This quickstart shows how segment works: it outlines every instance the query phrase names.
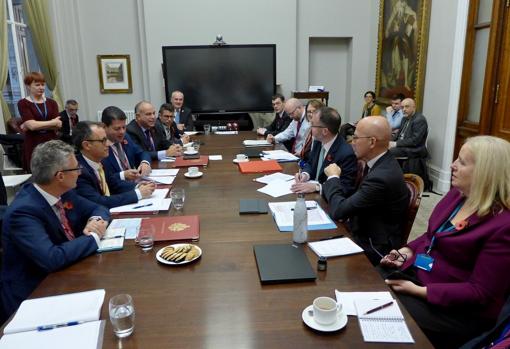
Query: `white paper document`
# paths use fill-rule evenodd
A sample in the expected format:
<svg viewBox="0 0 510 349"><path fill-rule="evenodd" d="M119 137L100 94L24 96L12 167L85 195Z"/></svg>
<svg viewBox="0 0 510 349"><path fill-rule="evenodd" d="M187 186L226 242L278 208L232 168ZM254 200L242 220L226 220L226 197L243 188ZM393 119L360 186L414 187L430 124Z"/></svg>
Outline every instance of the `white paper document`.
<svg viewBox="0 0 510 349"><path fill-rule="evenodd" d="M144 179L158 183L167 185L172 184L176 177L174 176L165 176L167 177L159 176L154 177L152 176L148 176L150 177L145 177Z"/></svg>
<svg viewBox="0 0 510 349"><path fill-rule="evenodd" d="M170 190L167 188L165 189L156 189L153 193L149 198L139 200L137 203L115 207L110 209L110 213L148 213L161 210L167 210L170 208L164 208L167 206L167 202L164 200Z"/></svg>
<svg viewBox="0 0 510 349"><path fill-rule="evenodd" d="M122 218L120 219L116 219L112 220L108 228L108 229L113 228L124 228L125 230L125 239L135 239L138 235L138 234L140 227L142 218Z"/></svg>
<svg viewBox="0 0 510 349"><path fill-rule="evenodd" d="M123 249L123 247L126 229L122 227L116 227L118 228L111 227L111 223L110 225L101 239L97 251L100 252L104 252Z"/></svg>
<svg viewBox="0 0 510 349"><path fill-rule="evenodd" d="M234 135L238 134L238 131L216 131L215 134L220 135Z"/></svg>
<svg viewBox="0 0 510 349"><path fill-rule="evenodd" d="M150 174L151 177L171 176L177 176L179 170L178 168L176 169L152 169L152 170Z"/></svg>
<svg viewBox="0 0 510 349"><path fill-rule="evenodd" d="M307 218L308 230L318 230L335 229L337 226L326 213L318 204L316 201L312 201L306 200L307 212ZM295 201L290 202L270 202L268 205L273 215L273 217L280 231L293 231L293 221ZM268 185L271 185L276 182L272 182Z"/></svg>
<svg viewBox="0 0 510 349"><path fill-rule="evenodd" d="M337 302L341 304L346 315L350 315L357 316L357 313L355 305L355 300L376 300L389 301L393 299L391 293L387 291L377 292L341 292L335 289L335 294Z"/></svg>
<svg viewBox="0 0 510 349"><path fill-rule="evenodd" d="M14 317L4 329L4 334L36 330L42 326L49 326L66 324L70 322L85 322L99 320L100 312L105 296L105 289L99 289L90 291L66 294L62 295L40 298L26 300L22 302Z"/></svg>
<svg viewBox="0 0 510 349"><path fill-rule="evenodd" d="M162 159L161 158L160 162L166 162L168 163L175 162L176 158L175 160L175 157L167 157Z"/></svg>
<svg viewBox="0 0 510 349"><path fill-rule="evenodd" d="M243 143L244 146L249 147L258 147L271 146L273 145L266 140L244 140Z"/></svg>
<svg viewBox="0 0 510 349"><path fill-rule="evenodd" d="M289 152L282 150L272 150L268 151L263 151L262 154L263 152L262 160L276 160L279 162L289 162L298 161L299 159L298 157L294 155Z"/></svg>
<svg viewBox="0 0 510 349"><path fill-rule="evenodd" d="M198 131L185 131L184 134L188 135L192 136L190 135L195 135L199 133Z"/></svg>
<svg viewBox="0 0 510 349"><path fill-rule="evenodd" d="M285 195L292 194L291 187L295 182L294 180L289 180L291 181L278 179L271 181L270 183L263 187L256 190L258 191L276 198L277 197L283 196Z"/></svg>
<svg viewBox="0 0 510 349"><path fill-rule="evenodd" d="M209 160L213 161L217 161L222 160L222 155L209 155Z"/></svg>
<svg viewBox="0 0 510 349"><path fill-rule="evenodd" d="M273 181L278 180L288 181L294 179L294 177L295 176L286 174L279 172L268 175L267 175L254 179L254 181L265 184L268 184Z"/></svg>
<svg viewBox="0 0 510 349"><path fill-rule="evenodd" d="M402 313L396 301L394 299L391 305L374 311L373 310L388 303L386 300L355 300L355 304L357 311L359 324L365 342L377 342L400 343L415 343L410 333Z"/></svg>
<svg viewBox="0 0 510 349"><path fill-rule="evenodd" d="M308 243L309 247L319 256L327 257L331 257L347 255L363 252L362 248L347 237L343 237L339 238L325 240L321 241L311 242Z"/></svg>

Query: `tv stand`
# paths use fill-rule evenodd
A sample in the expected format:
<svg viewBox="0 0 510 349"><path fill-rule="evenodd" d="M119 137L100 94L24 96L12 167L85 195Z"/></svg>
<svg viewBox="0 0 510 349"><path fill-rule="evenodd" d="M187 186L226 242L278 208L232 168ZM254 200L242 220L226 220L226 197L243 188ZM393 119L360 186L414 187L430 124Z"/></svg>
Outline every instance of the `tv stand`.
<svg viewBox="0 0 510 349"><path fill-rule="evenodd" d="M203 131L203 124L210 124L211 126L226 127L228 123L237 123L240 131L250 131L254 129L254 125L249 113L217 113L213 114L201 114L197 115L197 118L194 123L196 131Z"/></svg>

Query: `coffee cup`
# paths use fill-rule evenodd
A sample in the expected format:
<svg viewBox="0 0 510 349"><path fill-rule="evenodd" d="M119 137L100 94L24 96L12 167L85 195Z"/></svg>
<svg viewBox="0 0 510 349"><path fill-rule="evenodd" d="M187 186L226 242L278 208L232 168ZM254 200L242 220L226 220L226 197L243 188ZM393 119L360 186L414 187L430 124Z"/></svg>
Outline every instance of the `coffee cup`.
<svg viewBox="0 0 510 349"><path fill-rule="evenodd" d="M194 153L195 151L194 147L191 145L192 146L188 146L187 145L186 150L185 152L190 153Z"/></svg>
<svg viewBox="0 0 510 349"><path fill-rule="evenodd" d="M192 176L193 176L197 175L199 171L198 167L189 167L188 170L188 174Z"/></svg>
<svg viewBox="0 0 510 349"><path fill-rule="evenodd" d="M239 161L244 161L248 159L248 157L244 154L237 154L236 156L236 160Z"/></svg>
<svg viewBox="0 0 510 349"><path fill-rule="evenodd" d="M337 320L338 314L342 309L341 304L337 304L335 300L329 297L317 297L313 302L313 317L315 322L322 325L328 325L332 324Z"/></svg>

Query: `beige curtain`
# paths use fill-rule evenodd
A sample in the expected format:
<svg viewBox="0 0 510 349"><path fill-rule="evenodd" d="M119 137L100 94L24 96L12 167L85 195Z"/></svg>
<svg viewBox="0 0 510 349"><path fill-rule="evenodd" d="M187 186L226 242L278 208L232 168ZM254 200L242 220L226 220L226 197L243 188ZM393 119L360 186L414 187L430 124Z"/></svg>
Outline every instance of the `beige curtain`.
<svg viewBox="0 0 510 349"><path fill-rule="evenodd" d="M6 5L5 0L0 0L0 104L2 111L4 123L8 121L11 117L11 114L7 104L3 97L3 90L7 81L8 73L8 35L7 20Z"/></svg>
<svg viewBox="0 0 510 349"><path fill-rule="evenodd" d="M58 78L59 74L57 69L57 65L54 56L51 26L48 13L48 0L25 0L23 3L24 11L31 31L33 44L36 51L41 69L45 77L48 88L52 91L54 100L58 103L60 110L63 105L60 95L60 91L58 85Z"/></svg>

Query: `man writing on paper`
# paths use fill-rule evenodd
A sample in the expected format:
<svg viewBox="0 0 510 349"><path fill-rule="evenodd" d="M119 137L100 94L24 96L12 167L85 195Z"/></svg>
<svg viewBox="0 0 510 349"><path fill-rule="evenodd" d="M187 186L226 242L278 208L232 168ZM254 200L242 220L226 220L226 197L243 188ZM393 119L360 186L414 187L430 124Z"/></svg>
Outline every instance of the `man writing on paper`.
<svg viewBox="0 0 510 349"><path fill-rule="evenodd" d="M393 249L401 247L402 241L402 231L409 201L409 194L400 166L388 149L391 129L386 118L378 116L364 118L358 122L353 138L353 145L356 156L366 162L364 176L358 189L349 198L342 193L340 177L344 170L335 164L328 165L323 172L329 177L323 185L323 194L329 205L329 213L336 220L349 218L349 223L354 240L364 249L367 256L374 265L378 264L383 256Z"/></svg>
<svg viewBox="0 0 510 349"><path fill-rule="evenodd" d="M77 195L72 189L76 186L76 182L81 169L75 156L73 147L59 140L54 140L38 145L35 149L31 159L32 183L24 185L4 215L2 240L4 250L3 254L1 299L6 315L11 315L48 274L66 267L97 251L100 239L106 230L109 214L107 209Z"/></svg>
<svg viewBox="0 0 510 349"><path fill-rule="evenodd" d="M356 157L352 148L342 137L338 136L338 131L341 124L341 118L339 114L335 109L328 107L323 107L313 112L310 126L312 136L315 140L311 151L307 161L301 173L296 174L295 179L296 183L290 189L295 193L304 193L321 192L321 185L327 178L324 172L324 168L333 163L338 164L342 169L342 173L339 179L339 186L338 190L346 197L350 196L355 190L355 182L357 171L357 162Z"/></svg>
<svg viewBox="0 0 510 349"><path fill-rule="evenodd" d="M135 119L130 122L127 127L127 132L132 138L142 149L150 154L152 160L161 160L167 157L180 156L182 155L182 146L175 144L171 144L166 138L162 129L155 127L156 123L155 107L149 102L145 101L141 101L135 105Z"/></svg>
<svg viewBox="0 0 510 349"><path fill-rule="evenodd" d="M285 102L285 112L291 117L292 121L286 129L275 136L268 134L266 140L270 143L282 143L294 139L294 142L291 148L291 153L298 156L303 146L309 127L309 123L306 117L306 112L305 108L299 100L295 98L291 98Z"/></svg>
<svg viewBox="0 0 510 349"><path fill-rule="evenodd" d="M150 155L137 145L126 133L126 115L121 109L115 106L109 106L102 111L102 122L105 126L105 129L108 140L112 143L109 147L109 154L107 158L102 161L106 173L117 175L121 180L137 180L142 176L148 176L151 171L150 161L151 161Z"/></svg>
<svg viewBox="0 0 510 349"><path fill-rule="evenodd" d="M109 149L108 142L109 142L102 124L86 121L88 122L79 122L74 130L73 137L76 149L81 153L76 157L82 168L80 176L78 177L76 190L79 195L108 208L134 203L141 199L150 197L157 186L151 182L143 182L135 186L133 182L124 181L112 174L106 174L101 161L107 157Z"/></svg>

